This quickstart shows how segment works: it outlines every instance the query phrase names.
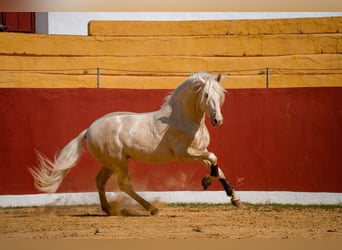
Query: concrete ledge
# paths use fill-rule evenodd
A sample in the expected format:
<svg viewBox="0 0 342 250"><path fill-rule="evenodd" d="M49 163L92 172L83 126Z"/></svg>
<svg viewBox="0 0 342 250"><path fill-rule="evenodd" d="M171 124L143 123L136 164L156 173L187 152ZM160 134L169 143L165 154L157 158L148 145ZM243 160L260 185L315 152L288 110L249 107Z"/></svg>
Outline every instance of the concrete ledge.
<svg viewBox="0 0 342 250"><path fill-rule="evenodd" d="M130 56L123 57L109 56L78 56L74 57L64 56L28 56L18 55L0 56L0 65L4 65L1 70L7 69L12 70L37 70L50 72L58 69L58 73L79 74L96 73L96 71L86 70L91 69L99 68L112 69L106 73L138 73L143 74L150 73L176 72L189 72L188 75L194 72L204 71L211 72L218 72L218 71L243 75L251 72L239 71L242 70L273 68L304 69L342 69L342 54L314 54L312 55L297 55L279 56L275 57L271 56L253 57L244 56L232 57L176 56L146 56L142 57Z"/></svg>
<svg viewBox="0 0 342 250"><path fill-rule="evenodd" d="M88 88L97 88L97 75L75 75L53 74L27 73L12 73L0 72L0 88ZM181 83L189 77L187 75L181 76L167 76L151 75L147 76L117 75L100 75L100 88L144 89L175 89ZM269 87L273 88L294 87L337 87L342 86L342 74L337 73L326 75L322 74L286 75L271 75L269 78ZM244 88L266 88L266 74L261 75L232 75L221 82L222 86L227 89Z"/></svg>
<svg viewBox="0 0 342 250"><path fill-rule="evenodd" d="M323 18L305 18L283 19L248 20L229 20L207 21L90 21L88 25L88 34L92 36L190 36L213 35L244 35L267 34L296 34L331 33L342 32L342 17L325 17Z"/></svg>
<svg viewBox="0 0 342 250"><path fill-rule="evenodd" d="M192 73L201 71L216 72L222 72L232 76L221 83L227 88L245 88L266 87L266 76L262 75L267 67L278 68L283 68L280 73L276 70L271 70L270 79L270 87L277 87L342 86L341 73L342 69L342 54L317 54L315 55L302 55L271 57L200 57L178 56L151 56L139 57L85 56L79 57L57 56L0 56L0 64L6 65L6 69L0 69L0 87L4 88L8 87L47 88L82 87L93 88L97 87L97 75L96 68L101 66L101 87L112 88L165 89L172 89L176 87ZM295 71L291 69L304 69ZM337 71L328 69L341 69Z"/></svg>
<svg viewBox="0 0 342 250"><path fill-rule="evenodd" d="M243 202L255 204L290 204L313 205L342 205L342 193L324 193L300 192L250 191L240 191L238 193L242 201ZM94 192L87 193L68 193L46 194L20 195L0 195L0 207L16 207L39 206L59 206L82 205L88 205L99 204L98 194ZM150 201L159 201L169 203L212 203L216 204L221 203L225 203L230 204L229 196L228 198L224 191L176 191L172 192L139 192L143 197ZM107 193L108 200L114 200L118 194L122 195L122 193Z"/></svg>
<svg viewBox="0 0 342 250"><path fill-rule="evenodd" d="M100 86L106 88L173 89L192 73L201 71L230 73L231 77L222 84L227 88L262 88L267 85L262 69L269 68L342 69L342 17L325 17L323 18L313 18L218 21L122 21L93 21L89 23L89 36L44 35L40 34L0 33L0 64L4 66L0 72L0 88L73 88L78 87L93 88L97 87L96 68L106 68L111 70L102 72ZM341 72L318 71L312 72L303 72L294 75L291 71L271 75L270 87L342 86ZM39 70L43 72L8 72L3 68L16 70ZM239 71L254 69L254 72ZM49 72L52 68L59 72Z"/></svg>
<svg viewBox="0 0 342 250"><path fill-rule="evenodd" d="M78 36L46 35L38 35L34 34L30 35L17 33L0 33L0 54L5 55L33 55L56 56L163 56L271 56L294 55L323 54L338 54L342 53L342 34L308 34L280 35L220 36L208 36L156 37L104 37L92 36L88 37Z"/></svg>

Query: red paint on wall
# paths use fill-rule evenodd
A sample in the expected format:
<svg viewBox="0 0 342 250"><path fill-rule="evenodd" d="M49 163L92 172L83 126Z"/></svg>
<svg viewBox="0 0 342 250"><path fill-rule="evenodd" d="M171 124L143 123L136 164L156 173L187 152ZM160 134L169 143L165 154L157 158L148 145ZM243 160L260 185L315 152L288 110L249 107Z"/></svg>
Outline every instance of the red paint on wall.
<svg viewBox="0 0 342 250"><path fill-rule="evenodd" d="M208 148L218 156L219 164L232 184L239 190L331 192L342 192L341 178L342 174L342 88L258 89L230 90L223 106L224 124L217 129L208 125L211 135L211 144ZM96 119L109 112L122 111L144 112L159 109L168 90L83 89L82 89L0 89L1 134L0 153L0 194L23 194L36 193L32 179L27 169L36 163L35 149L52 158L54 154L86 128ZM143 164L131 161L130 168L133 184L138 191L201 190L201 178L209 172L199 163ZM58 192L77 192L96 191L94 179L100 166L86 150L79 163L65 179ZM117 185L114 176L108 183L107 190L117 190ZM211 185L210 190L220 190L219 182Z"/></svg>
<svg viewBox="0 0 342 250"><path fill-rule="evenodd" d="M1 24L5 25L5 30L11 32L20 32L31 33L35 33L35 13L33 12L1 12L0 15L0 19Z"/></svg>

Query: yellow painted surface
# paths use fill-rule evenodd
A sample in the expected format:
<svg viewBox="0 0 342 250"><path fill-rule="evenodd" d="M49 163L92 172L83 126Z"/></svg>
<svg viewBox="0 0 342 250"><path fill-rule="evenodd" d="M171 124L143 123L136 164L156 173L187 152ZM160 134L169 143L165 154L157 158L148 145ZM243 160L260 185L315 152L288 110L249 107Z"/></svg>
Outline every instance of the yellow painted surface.
<svg viewBox="0 0 342 250"><path fill-rule="evenodd" d="M330 18L222 21L160 22L90 22L89 29L94 36L77 36L0 33L0 87L37 87L50 88L86 87L95 88L97 84L97 68L101 68L100 87L113 88L173 89L193 73L201 71L214 72L223 72L231 76L222 83L227 88L264 88L266 82L265 69L270 67L270 87L334 86L342 86L341 74L342 68L342 28L340 32L342 17ZM114 27L118 36L112 36ZM272 68L290 69L279 71ZM308 69L298 71L291 69ZM337 71L328 69L341 69Z"/></svg>
<svg viewBox="0 0 342 250"><path fill-rule="evenodd" d="M91 21L88 26L88 34L95 36L179 36L224 35L239 35L272 34L295 34L328 33L336 33L338 29L342 33L342 17L325 17L323 18L306 18L284 19L249 20L232 20L210 21Z"/></svg>
<svg viewBox="0 0 342 250"><path fill-rule="evenodd" d="M263 56L257 57L201 57L177 56L153 56L135 57L93 56L72 57L64 56L20 56L16 55L0 56L0 61L1 69L10 69L14 70L18 69L29 70L60 70L66 73L80 74L95 73L95 68L110 69L102 72L109 73L133 73L140 71L148 73L169 72L182 73L187 74L193 72L203 71L214 72L223 72L235 74L241 74L254 73L246 71L236 72L239 70L244 70L255 69L256 71L267 68L288 68L319 69L328 68L333 69L338 68L342 68L342 53L340 54L325 54L301 55L270 57Z"/></svg>
<svg viewBox="0 0 342 250"><path fill-rule="evenodd" d="M17 54L24 55L79 56L190 56L270 56L293 55L318 54L337 54L342 53L342 33L330 34L310 34L280 35L222 36L215 37L211 36L169 37L110 37L43 35L33 35L13 33L0 33L0 54L5 55Z"/></svg>
<svg viewBox="0 0 342 250"><path fill-rule="evenodd" d="M8 74L2 74L0 82L0 88L87 88L97 88L97 79L96 75L69 76L65 75L52 74L22 73L18 74L6 73ZM184 76L112 76L100 76L100 88L115 88L138 89L174 89L188 77ZM321 75L317 74L315 75L274 75L269 77L269 87L273 88L286 87L303 87L322 86L326 87L333 86L342 86L342 74ZM227 89L244 88L266 88L266 75L238 76L232 75L220 83Z"/></svg>
<svg viewBox="0 0 342 250"><path fill-rule="evenodd" d="M23 73L14 73L12 72L8 73L4 73L0 72L1 76L0 81L0 87L5 88L77 88L81 87L88 88L92 88L96 87L96 76L75 76L55 74Z"/></svg>

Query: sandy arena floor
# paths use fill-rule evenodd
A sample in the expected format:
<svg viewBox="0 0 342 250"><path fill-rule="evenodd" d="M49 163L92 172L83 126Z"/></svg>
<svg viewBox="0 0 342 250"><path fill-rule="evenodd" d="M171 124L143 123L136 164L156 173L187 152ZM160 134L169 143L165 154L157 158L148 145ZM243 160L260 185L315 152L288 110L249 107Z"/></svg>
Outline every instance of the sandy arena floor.
<svg viewBox="0 0 342 250"><path fill-rule="evenodd" d="M181 205L169 205L160 203L156 205L162 210L159 216L149 216L139 205L131 205L121 211L126 215L105 216L101 211L99 206L40 207L20 208L0 208L0 239L85 239L200 239L253 239L257 238L272 239L342 239L342 206L336 207L313 207L265 205L261 206L246 205L238 209L229 205L207 205L203 204Z"/></svg>

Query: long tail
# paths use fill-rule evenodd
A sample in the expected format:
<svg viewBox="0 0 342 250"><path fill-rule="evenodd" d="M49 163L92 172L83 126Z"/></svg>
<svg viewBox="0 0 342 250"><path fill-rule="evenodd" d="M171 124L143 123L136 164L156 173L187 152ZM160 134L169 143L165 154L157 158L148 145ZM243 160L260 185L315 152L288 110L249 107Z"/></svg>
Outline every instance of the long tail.
<svg viewBox="0 0 342 250"><path fill-rule="evenodd" d="M87 130L84 130L75 138L66 145L55 157L54 162L50 161L48 158L37 152L37 156L39 161L38 168L30 168L29 171L32 175L34 179L36 188L41 192L52 193L56 192L56 191L61 184L64 178L68 173L76 164L82 153L83 149L83 140L85 137Z"/></svg>

